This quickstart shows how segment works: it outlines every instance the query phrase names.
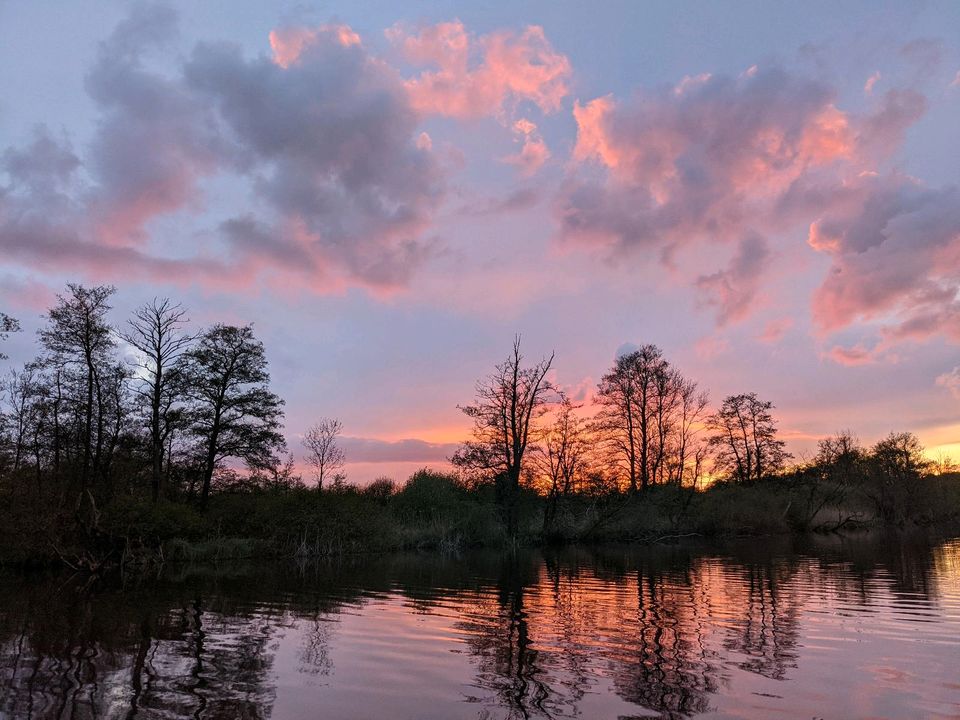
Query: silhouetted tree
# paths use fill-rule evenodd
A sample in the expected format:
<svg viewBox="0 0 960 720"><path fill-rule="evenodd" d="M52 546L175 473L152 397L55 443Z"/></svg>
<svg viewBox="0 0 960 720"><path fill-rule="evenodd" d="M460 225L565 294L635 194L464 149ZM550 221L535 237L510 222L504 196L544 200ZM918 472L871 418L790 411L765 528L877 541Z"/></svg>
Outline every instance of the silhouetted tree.
<svg viewBox="0 0 960 720"><path fill-rule="evenodd" d="M325 480L335 477L343 467L345 462L344 453L337 443L337 439L342 431L342 422L334 418L322 418L307 430L302 441L304 446L308 450L305 460L313 469L318 491L322 491Z"/></svg>
<svg viewBox="0 0 960 720"><path fill-rule="evenodd" d="M796 473L796 481L805 490L797 519L801 529L806 529L821 511L831 506L840 506L852 491L861 487L865 477L868 455L857 439L848 429L818 441L818 452L809 468ZM835 527L840 527L851 518L838 516Z"/></svg>
<svg viewBox="0 0 960 720"><path fill-rule="evenodd" d="M190 413L192 431L202 445L202 480L200 505L206 507L214 472L223 461L229 458L240 459L251 468L266 468L276 464L276 453L286 447L280 431L283 401L268 389L269 377L264 347L254 336L251 326L239 327L217 324L202 334L196 345L185 354L186 372L193 401Z"/></svg>
<svg viewBox="0 0 960 720"><path fill-rule="evenodd" d="M698 383L673 373L673 391L677 397L670 425L671 431L669 437L670 447L665 465L667 480L682 486L689 477L691 486L696 487L702 474L708 446L702 437L702 427L709 404L709 397L707 392L700 390Z"/></svg>
<svg viewBox="0 0 960 720"><path fill-rule="evenodd" d="M908 432L891 434L873 447L870 459L867 480L864 484L864 493L874 504L878 515L887 522L901 523L909 517L915 505L915 492L922 476L930 470L930 461L926 459L922 445L916 436Z"/></svg>
<svg viewBox="0 0 960 720"><path fill-rule="evenodd" d="M0 341L5 341L11 332L17 332L20 330L20 326L18 322L15 318L9 316L4 313L0 312ZM7 359L6 355L0 352L0 360Z"/></svg>
<svg viewBox="0 0 960 720"><path fill-rule="evenodd" d="M664 359L659 348L653 345L645 345L638 350L618 356L613 368L598 383L597 401L600 407L592 423L594 431L601 440L613 466L626 476L628 489L633 493L652 484L671 482L682 483L687 472L699 473L703 453L695 443L698 427L707 406L707 397L693 381L687 379Z"/></svg>
<svg viewBox="0 0 960 720"><path fill-rule="evenodd" d="M121 337L139 352L136 362L138 381L135 387L137 395L146 405L144 413L147 417L150 440L151 474L151 490L154 503L162 496L164 476L163 467L165 448L178 416L176 405L184 390L183 357L197 337L182 330L187 321L183 308L167 299L155 300L136 309L133 319L128 321L129 328Z"/></svg>
<svg viewBox="0 0 960 720"><path fill-rule="evenodd" d="M102 448L102 438L99 433L103 418L96 416L95 399L98 385L108 371L111 361L111 353L115 345L112 329L106 317L110 307L108 301L116 290L111 286L98 286L90 288L69 283L67 295L58 295L56 306L49 311L47 326L39 331L41 343L48 354L48 363L58 369L83 394L70 398L71 407L81 417L80 438L80 488L85 491L92 471L98 471Z"/></svg>
<svg viewBox="0 0 960 720"><path fill-rule="evenodd" d="M777 438L777 427L771 411L774 407L771 402L760 400L754 392L727 397L719 410L709 417L708 425L713 434L708 442L715 453L714 460L716 470L738 482L746 482L758 480L780 471L791 456L785 449L785 443Z"/></svg>
<svg viewBox="0 0 960 720"><path fill-rule="evenodd" d="M527 448L539 431L538 421L546 410L554 390L552 385L546 378L553 361L553 354L531 366L524 367L519 336L516 336L510 356L497 366L491 375L477 384L475 404L459 408L473 420L472 438L461 446L451 459L454 464L467 472L484 474L497 479L499 500L506 510L508 531L512 538L517 532L516 507Z"/></svg>
<svg viewBox="0 0 960 720"><path fill-rule="evenodd" d="M554 421L546 430L543 439L537 448L538 463L548 482L547 491L547 503L544 511L543 530L546 534L551 528L555 520L560 499L569 495L574 489L576 484L587 470L589 445L583 424L576 412L579 406L574 406L568 398L563 396Z"/></svg>

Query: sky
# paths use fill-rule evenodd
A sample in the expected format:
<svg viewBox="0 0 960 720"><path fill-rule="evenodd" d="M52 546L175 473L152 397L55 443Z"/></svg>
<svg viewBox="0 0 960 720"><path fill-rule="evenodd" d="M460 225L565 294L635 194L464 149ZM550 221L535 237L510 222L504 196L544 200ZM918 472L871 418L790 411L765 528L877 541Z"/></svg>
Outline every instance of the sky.
<svg viewBox="0 0 960 720"><path fill-rule="evenodd" d="M914 430L933 455L960 450L960 3L752 2L368 2L0 2L0 310L19 318L24 329L4 345L12 364L30 359L42 314L68 282L116 284L113 320L120 325L131 309L158 296L183 302L194 326L251 322L268 350L274 388L286 401L287 442L300 455L299 437L318 416L341 418L349 479L402 478L421 466L442 466L470 425L457 406L471 402L475 382L506 356L517 333L530 360L556 352L553 381L584 402L619 350L651 342L719 403L726 395L752 391L775 404L783 436L797 457L811 454L819 438L848 428L869 444L893 431Z"/></svg>

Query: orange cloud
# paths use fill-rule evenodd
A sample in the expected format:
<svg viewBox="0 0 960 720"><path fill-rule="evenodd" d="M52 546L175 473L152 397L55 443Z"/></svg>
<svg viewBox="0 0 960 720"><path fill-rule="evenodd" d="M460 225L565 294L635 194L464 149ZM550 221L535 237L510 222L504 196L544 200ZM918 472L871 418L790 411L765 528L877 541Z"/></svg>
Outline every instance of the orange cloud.
<svg viewBox="0 0 960 720"><path fill-rule="evenodd" d="M413 64L434 67L408 80L406 85L414 107L423 113L465 118L476 118L502 112L505 106L525 101L532 102L544 112L555 112L567 94L571 68L567 58L554 50L539 26L528 26L519 34L509 30L500 30L477 38L469 35L461 22L457 20L421 28L415 35L399 24L387 31L387 37L399 46L407 59Z"/></svg>

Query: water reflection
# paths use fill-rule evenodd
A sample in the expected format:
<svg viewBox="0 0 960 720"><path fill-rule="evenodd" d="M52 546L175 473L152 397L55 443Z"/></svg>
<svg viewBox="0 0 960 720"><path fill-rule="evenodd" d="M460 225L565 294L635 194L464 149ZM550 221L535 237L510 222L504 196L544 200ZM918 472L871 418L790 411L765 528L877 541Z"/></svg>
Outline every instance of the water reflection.
<svg viewBox="0 0 960 720"><path fill-rule="evenodd" d="M347 560L301 567L172 568L157 580L87 592L67 577L0 577L0 718L174 718L415 717L419 718L718 717L816 716L948 717L960 714L960 687L953 669L960 650L960 542L930 542L923 538L889 536L848 540L741 543L722 549L691 546L585 549L505 555L478 553L456 558L411 555Z"/></svg>

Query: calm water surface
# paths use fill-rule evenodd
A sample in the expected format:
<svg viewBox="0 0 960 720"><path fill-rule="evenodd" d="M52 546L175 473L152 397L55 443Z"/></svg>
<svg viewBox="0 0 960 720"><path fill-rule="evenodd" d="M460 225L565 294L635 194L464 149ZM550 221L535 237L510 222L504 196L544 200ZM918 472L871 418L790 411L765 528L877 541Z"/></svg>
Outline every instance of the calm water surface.
<svg viewBox="0 0 960 720"><path fill-rule="evenodd" d="M398 555L301 566L168 567L160 579L84 592L68 577L0 575L0 717L5 718L472 718L960 718L960 542L886 536L794 541L757 540L729 545L586 549L518 554Z"/></svg>

